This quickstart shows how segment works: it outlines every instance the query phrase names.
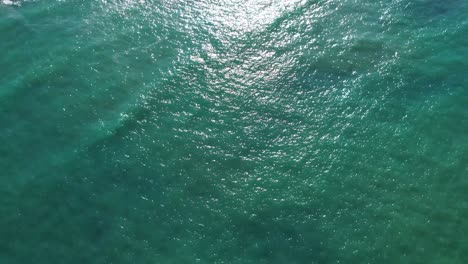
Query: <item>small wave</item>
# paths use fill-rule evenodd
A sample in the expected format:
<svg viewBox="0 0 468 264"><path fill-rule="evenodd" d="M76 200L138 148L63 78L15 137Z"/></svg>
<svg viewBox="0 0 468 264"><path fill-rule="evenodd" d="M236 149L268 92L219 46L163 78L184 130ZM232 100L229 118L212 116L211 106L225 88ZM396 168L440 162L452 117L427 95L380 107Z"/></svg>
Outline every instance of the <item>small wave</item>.
<svg viewBox="0 0 468 264"><path fill-rule="evenodd" d="M2 0L2 3L6 5L20 6L22 4L18 1L4 0Z"/></svg>

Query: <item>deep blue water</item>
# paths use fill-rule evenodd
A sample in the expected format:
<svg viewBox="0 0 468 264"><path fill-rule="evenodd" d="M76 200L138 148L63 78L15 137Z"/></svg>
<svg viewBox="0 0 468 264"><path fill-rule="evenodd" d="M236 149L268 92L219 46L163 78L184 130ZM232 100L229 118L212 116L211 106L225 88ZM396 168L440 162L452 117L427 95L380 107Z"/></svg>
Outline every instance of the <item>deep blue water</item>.
<svg viewBox="0 0 468 264"><path fill-rule="evenodd" d="M434 1L299 0L200 0L131 0L109 1L47 0L1 1L0 12L0 264L45 263L139 263L386 263L463 264L468 262L468 11L467 0Z"/></svg>

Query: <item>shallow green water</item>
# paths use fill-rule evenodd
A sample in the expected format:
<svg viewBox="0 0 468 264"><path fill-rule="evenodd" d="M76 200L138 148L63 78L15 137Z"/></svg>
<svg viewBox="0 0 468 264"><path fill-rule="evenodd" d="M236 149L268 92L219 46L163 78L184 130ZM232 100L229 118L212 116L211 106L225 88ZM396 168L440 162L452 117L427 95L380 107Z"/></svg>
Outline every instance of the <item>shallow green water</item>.
<svg viewBox="0 0 468 264"><path fill-rule="evenodd" d="M373 1L357 0L301 1L249 0L71 1L4 1L0 6L0 254L0 263L338 263L468 263L468 2L463 0Z"/></svg>

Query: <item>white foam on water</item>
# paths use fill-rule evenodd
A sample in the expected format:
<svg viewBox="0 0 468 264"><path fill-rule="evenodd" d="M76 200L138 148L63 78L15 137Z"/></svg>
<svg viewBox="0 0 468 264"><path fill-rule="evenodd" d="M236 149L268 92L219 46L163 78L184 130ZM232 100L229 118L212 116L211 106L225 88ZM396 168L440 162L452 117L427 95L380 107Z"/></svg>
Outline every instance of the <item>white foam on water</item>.
<svg viewBox="0 0 468 264"><path fill-rule="evenodd" d="M20 2L17 2L9 0L2 0L2 3L6 5L11 5L20 6Z"/></svg>

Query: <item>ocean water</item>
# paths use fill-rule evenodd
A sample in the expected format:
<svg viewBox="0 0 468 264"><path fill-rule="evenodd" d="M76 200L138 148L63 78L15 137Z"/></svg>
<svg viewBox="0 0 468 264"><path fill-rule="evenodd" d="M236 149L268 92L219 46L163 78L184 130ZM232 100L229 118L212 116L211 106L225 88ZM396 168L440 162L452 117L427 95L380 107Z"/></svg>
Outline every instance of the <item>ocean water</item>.
<svg viewBox="0 0 468 264"><path fill-rule="evenodd" d="M231 263L383 263L468 264L468 2L464 0L241 0L114 0L86 1L70 0L2 0L0 10L0 264L83 263L102 264Z"/></svg>

